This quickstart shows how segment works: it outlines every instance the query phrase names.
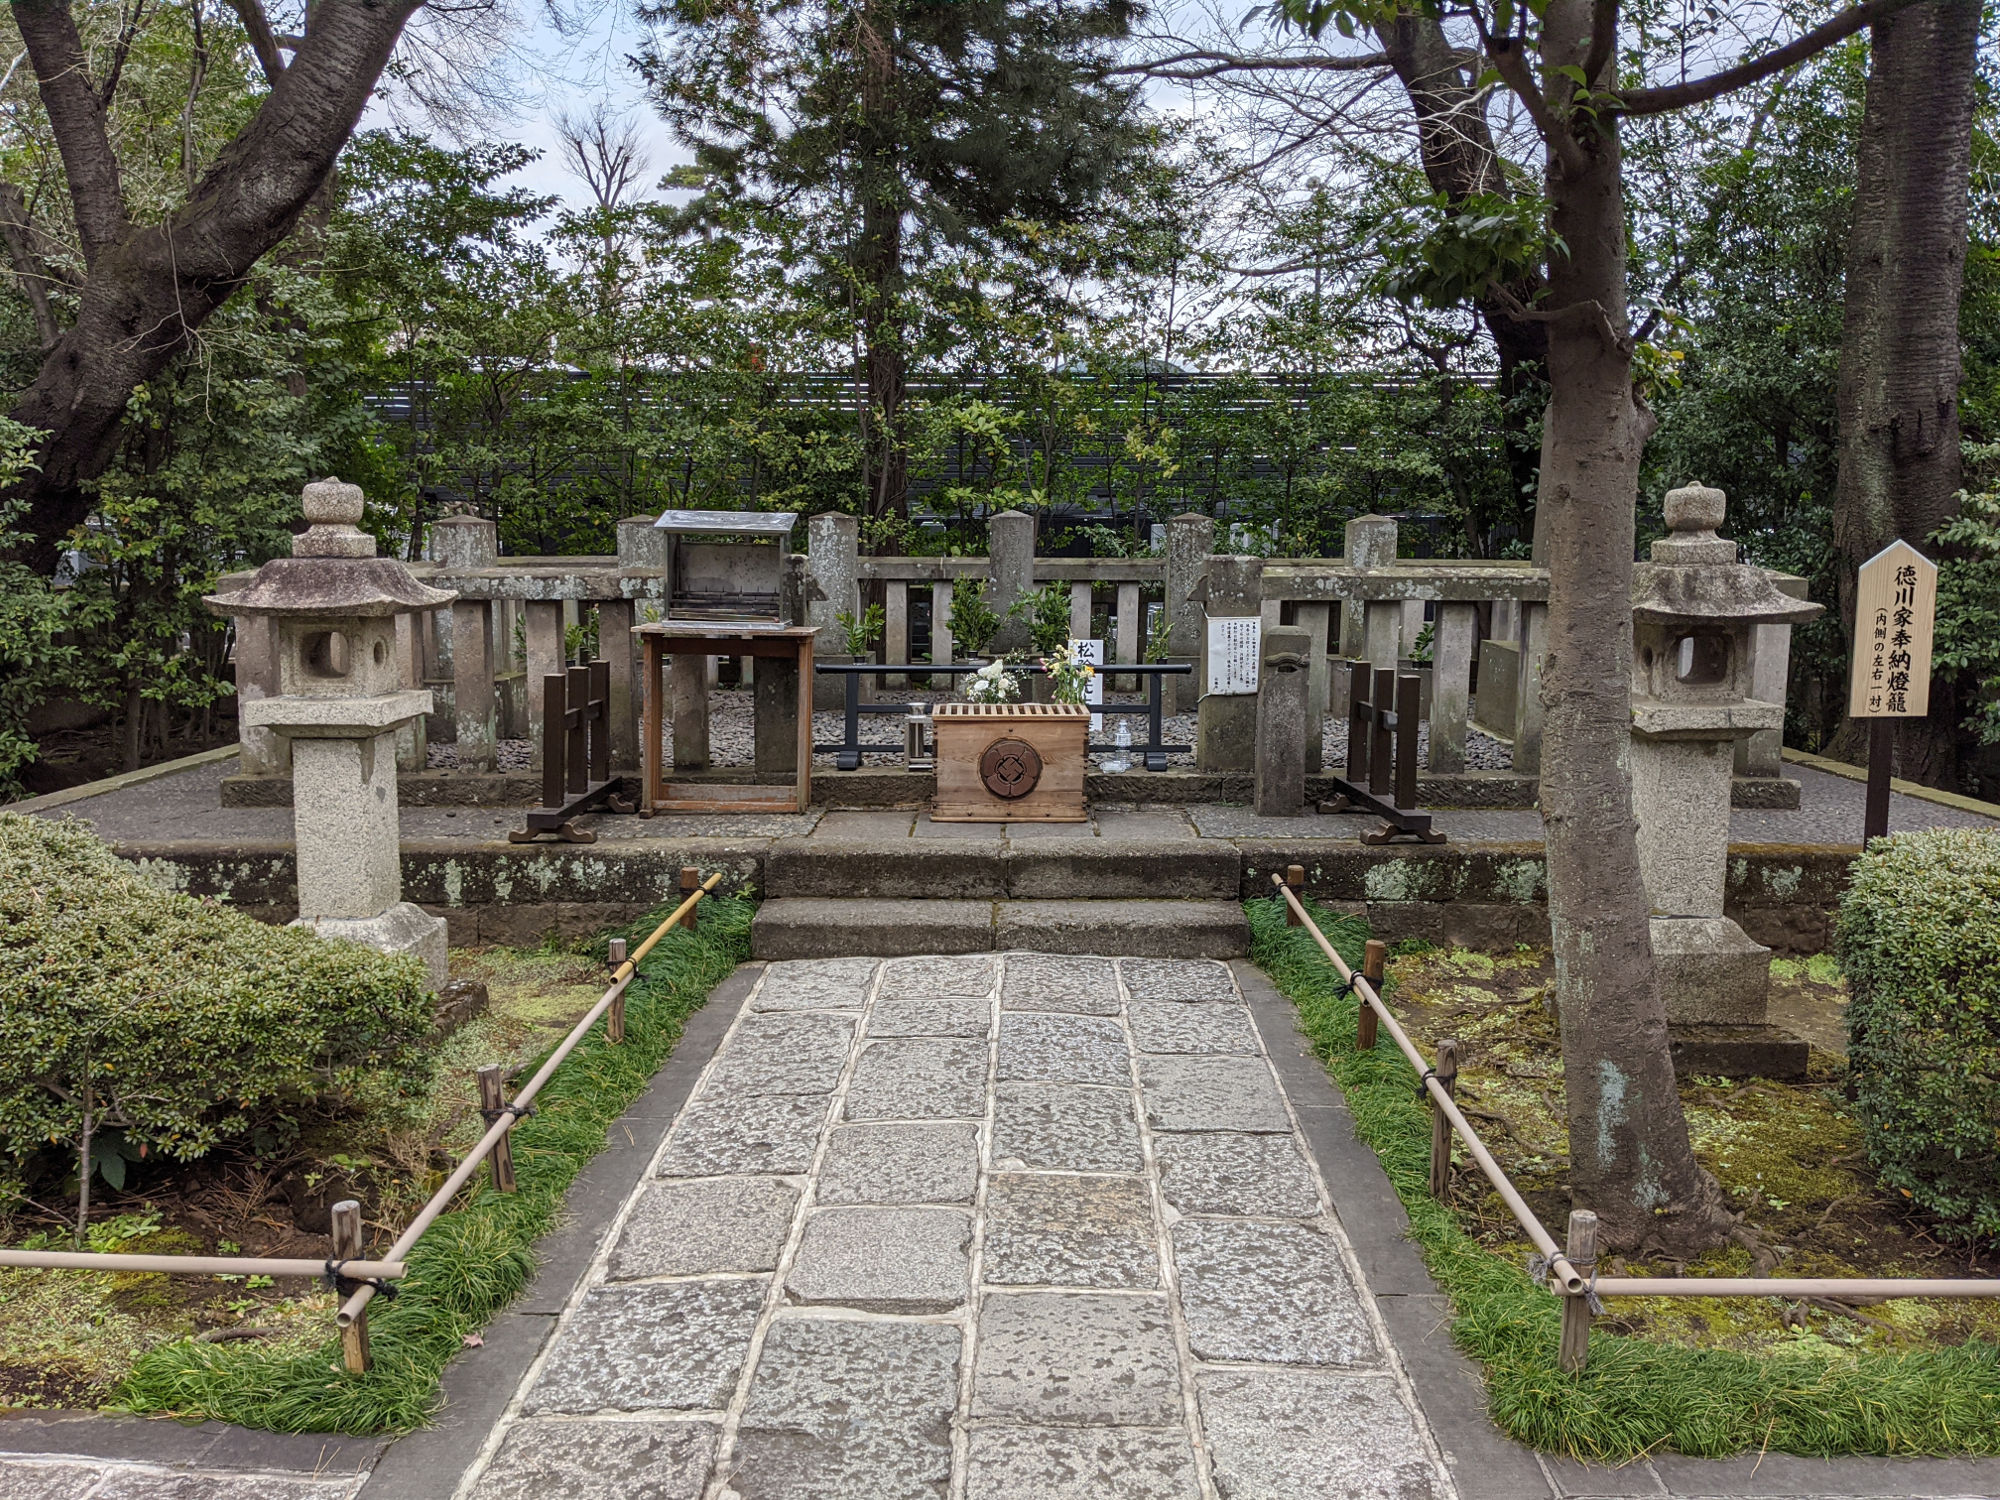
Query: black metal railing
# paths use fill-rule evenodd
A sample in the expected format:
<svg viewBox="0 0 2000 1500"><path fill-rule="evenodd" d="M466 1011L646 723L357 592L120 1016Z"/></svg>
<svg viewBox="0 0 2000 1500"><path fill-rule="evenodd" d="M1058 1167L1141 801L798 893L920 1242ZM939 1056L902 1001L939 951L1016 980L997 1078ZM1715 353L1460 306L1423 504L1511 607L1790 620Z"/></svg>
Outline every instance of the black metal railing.
<svg viewBox="0 0 2000 1500"><path fill-rule="evenodd" d="M815 753L834 753L837 770L859 770L864 753L903 753L905 742L864 742L859 738L862 714L892 714L903 717L922 705L900 700L866 703L860 698L863 679L874 675L953 677L980 671L975 664L932 665L918 662L887 664L815 664L815 673L844 678L843 737L838 743L814 743ZM1193 666L1183 663L1113 663L1098 669L1100 675L1145 677L1148 697L1143 704L1111 703L1089 705L1093 714L1146 717L1146 741L1131 747L1148 771L1166 771L1168 755L1192 753L1191 745L1163 743L1163 681L1166 676L1189 674ZM1024 675L1047 675L1039 664L1009 664L1008 672ZM1091 750L1112 750L1116 746L1092 741Z"/></svg>

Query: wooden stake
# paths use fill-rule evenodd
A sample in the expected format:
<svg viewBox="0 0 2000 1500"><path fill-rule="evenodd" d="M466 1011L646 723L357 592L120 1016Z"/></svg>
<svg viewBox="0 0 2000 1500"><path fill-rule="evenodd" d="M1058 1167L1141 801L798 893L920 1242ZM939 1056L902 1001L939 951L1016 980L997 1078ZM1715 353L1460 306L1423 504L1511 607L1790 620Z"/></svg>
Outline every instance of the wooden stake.
<svg viewBox="0 0 2000 1500"><path fill-rule="evenodd" d="M679 887L684 900L701 886L701 879L698 869L694 867L683 867L680 872ZM700 913L699 903L689 909L681 925L686 929L691 931L697 927Z"/></svg>
<svg viewBox="0 0 2000 1500"><path fill-rule="evenodd" d="M1294 864L1287 867L1285 874L1286 883L1293 893L1303 899L1303 888L1305 873L1303 866ZM1302 925L1300 917L1295 909L1287 902L1286 907L1287 923L1290 927Z"/></svg>
<svg viewBox="0 0 2000 1500"><path fill-rule="evenodd" d="M625 1039L625 993L622 989L612 1003L607 1013L607 1039L614 1044L622 1043ZM609 965L614 972L627 961L627 941L621 937L609 940L608 951Z"/></svg>
<svg viewBox="0 0 2000 1500"><path fill-rule="evenodd" d="M490 1063L478 1069L477 1074L482 1112L491 1122L506 1105L503 1066ZM492 1184L495 1189L504 1193L514 1193L516 1185L511 1152L511 1120L509 1130L499 1138L489 1156Z"/></svg>
<svg viewBox="0 0 2000 1500"><path fill-rule="evenodd" d="M1581 1373L1587 1365L1589 1332L1592 1316L1588 1293L1563 1298L1559 1367L1565 1374ZM1598 1218L1593 1211L1574 1210L1569 1214L1565 1251L1570 1263L1587 1278L1593 1275L1597 1247Z"/></svg>
<svg viewBox="0 0 2000 1500"><path fill-rule="evenodd" d="M357 1200L343 1200L333 1205L331 1214L332 1258L337 1261L360 1260L363 1254L363 1231L361 1206ZM372 1366L366 1310L364 1306L341 1331L344 1366L350 1374L366 1374Z"/></svg>
<svg viewBox="0 0 2000 1500"><path fill-rule="evenodd" d="M1433 1118L1429 1187L1432 1196L1441 1201L1448 1197L1451 1181L1451 1150L1453 1135L1452 1125L1444 1112L1431 1099ZM1439 1042L1434 1069L1436 1080L1448 1095L1455 1096L1456 1076L1459 1068L1460 1044L1457 1040L1447 1039Z"/></svg>
<svg viewBox="0 0 2000 1500"><path fill-rule="evenodd" d="M1895 720L1885 717L1870 719L1868 771L1864 808L1864 844L1888 833Z"/></svg>
<svg viewBox="0 0 2000 1500"><path fill-rule="evenodd" d="M1386 944L1379 940L1371 939L1365 943L1362 977L1379 997L1386 966ZM1377 1038L1378 1018L1375 1010L1357 995L1359 1005L1356 1050L1374 1050Z"/></svg>

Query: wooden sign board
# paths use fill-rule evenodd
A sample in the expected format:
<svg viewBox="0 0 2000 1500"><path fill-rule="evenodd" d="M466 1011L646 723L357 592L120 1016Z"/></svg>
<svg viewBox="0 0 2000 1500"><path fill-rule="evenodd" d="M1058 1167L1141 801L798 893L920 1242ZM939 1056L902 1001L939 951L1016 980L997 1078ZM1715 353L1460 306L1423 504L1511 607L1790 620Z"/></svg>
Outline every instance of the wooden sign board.
<svg viewBox="0 0 2000 1500"><path fill-rule="evenodd" d="M1928 708L1938 567L1906 543L1896 540L1858 570L1855 637L1851 669L1850 716L1866 718L1926 717Z"/></svg>

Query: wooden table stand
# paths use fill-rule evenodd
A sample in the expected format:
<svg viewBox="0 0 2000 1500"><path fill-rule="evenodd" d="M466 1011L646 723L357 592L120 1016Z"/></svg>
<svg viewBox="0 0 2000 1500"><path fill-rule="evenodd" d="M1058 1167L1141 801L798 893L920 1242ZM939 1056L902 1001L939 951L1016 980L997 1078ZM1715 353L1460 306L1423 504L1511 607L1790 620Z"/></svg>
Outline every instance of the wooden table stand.
<svg viewBox="0 0 2000 1500"><path fill-rule="evenodd" d="M640 814L733 812L803 813L811 806L813 627L740 622L669 621L633 627L642 647L642 785ZM667 701L663 681L669 657L678 655L771 658L794 661L797 670L796 779L795 788L745 783L668 781L664 750Z"/></svg>

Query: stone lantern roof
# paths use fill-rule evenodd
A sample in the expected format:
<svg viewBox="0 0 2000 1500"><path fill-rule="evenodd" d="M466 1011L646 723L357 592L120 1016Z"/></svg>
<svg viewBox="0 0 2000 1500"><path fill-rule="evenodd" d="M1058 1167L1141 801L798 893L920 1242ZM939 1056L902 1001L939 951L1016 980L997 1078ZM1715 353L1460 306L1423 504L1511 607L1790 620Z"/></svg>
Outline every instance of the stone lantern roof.
<svg viewBox="0 0 2000 1500"><path fill-rule="evenodd" d="M1672 534L1651 544L1651 562L1636 566L1632 598L1634 620L1661 624L1729 621L1750 624L1797 624L1818 616L1824 607L1784 595L1760 568L1736 561L1736 544L1715 534L1726 513L1726 495L1719 489L1695 484L1669 491L1665 498L1665 518Z"/></svg>
<svg viewBox="0 0 2000 1500"><path fill-rule="evenodd" d="M374 539L357 528L364 507L361 488L329 478L304 486L301 503L310 528L293 539L293 556L265 562L247 586L235 593L206 597L203 602L216 614L280 616L297 620L395 616L409 611L433 609L454 601L456 594L420 583L399 560L376 557Z"/></svg>

